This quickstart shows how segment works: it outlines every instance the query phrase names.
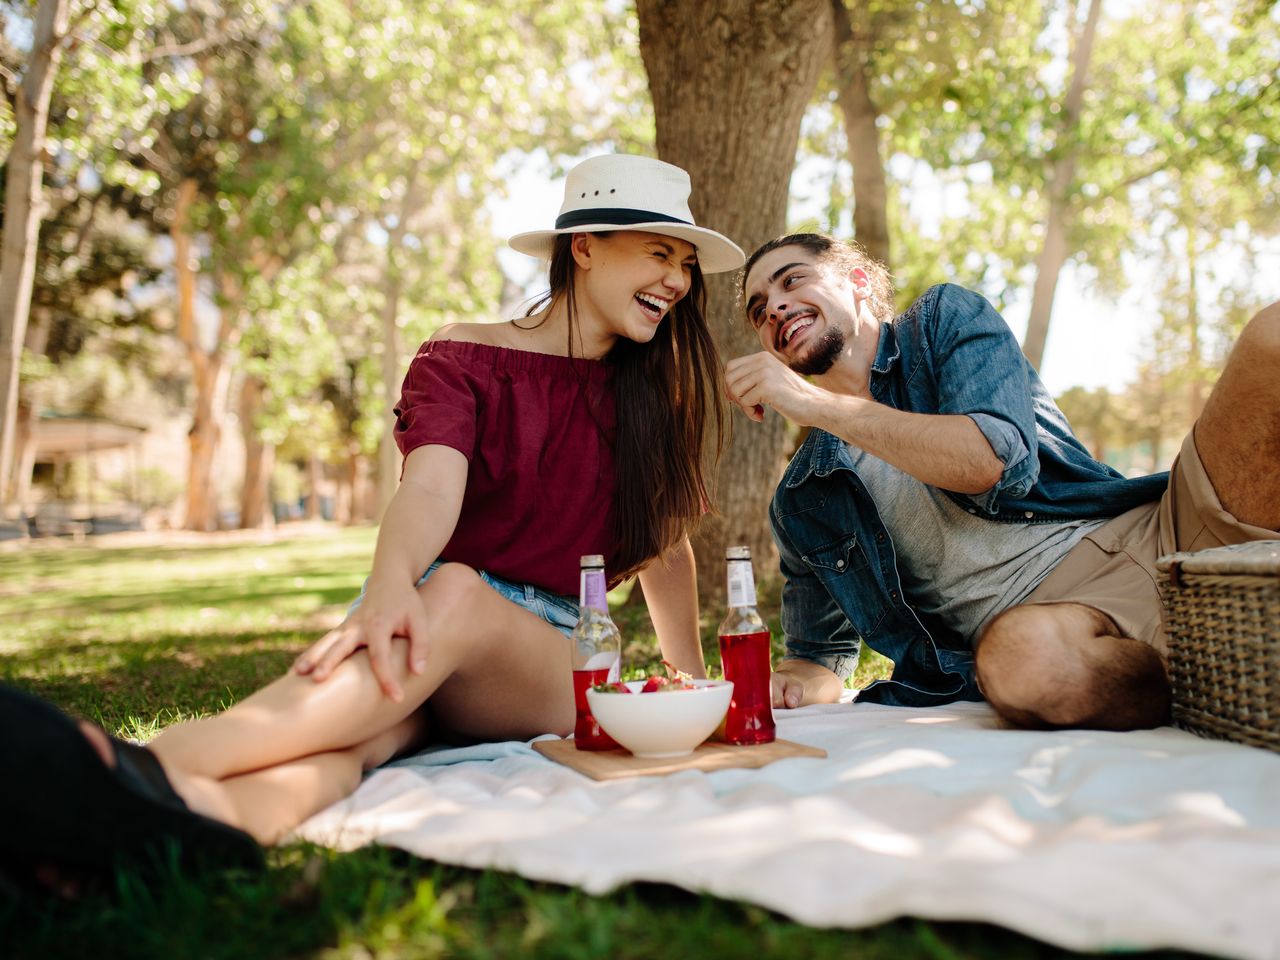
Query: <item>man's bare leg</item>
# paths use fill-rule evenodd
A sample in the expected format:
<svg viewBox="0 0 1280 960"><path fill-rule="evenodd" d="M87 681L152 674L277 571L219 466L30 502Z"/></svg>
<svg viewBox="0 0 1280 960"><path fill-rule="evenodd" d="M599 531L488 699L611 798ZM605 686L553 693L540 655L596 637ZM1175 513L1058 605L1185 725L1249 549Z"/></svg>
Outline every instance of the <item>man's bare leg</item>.
<svg viewBox="0 0 1280 960"><path fill-rule="evenodd" d="M1242 331L1194 429L1196 448L1223 507L1238 520L1269 530L1280 530L1280 414L1280 301L1261 310Z"/></svg>
<svg viewBox="0 0 1280 960"><path fill-rule="evenodd" d="M984 631L976 650L978 680L985 695L1001 715L1017 725L1039 727L1081 726L1108 729L1134 729L1168 722L1171 694L1163 662L1153 648L1121 636L1108 616L1085 604L1062 603L1017 606L993 620ZM1280 302L1262 309L1245 327L1194 428L1196 449L1223 507L1239 521L1266 530L1280 530L1280 386Z"/></svg>
<svg viewBox="0 0 1280 960"><path fill-rule="evenodd" d="M1171 692L1164 663L1153 647L1120 635L1113 621L1094 607L1076 603L1046 603L1015 606L993 620L984 630L976 649L976 667L979 686L987 700L1006 720L1018 726L1044 729L1076 727L1111 730L1126 730L1159 726L1169 721Z"/></svg>

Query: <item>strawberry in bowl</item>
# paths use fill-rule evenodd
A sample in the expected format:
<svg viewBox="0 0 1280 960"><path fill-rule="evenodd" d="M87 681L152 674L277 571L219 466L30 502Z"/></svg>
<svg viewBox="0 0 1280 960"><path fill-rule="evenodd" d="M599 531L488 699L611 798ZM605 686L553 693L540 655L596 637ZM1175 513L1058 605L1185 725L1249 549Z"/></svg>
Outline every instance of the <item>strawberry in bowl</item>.
<svg viewBox="0 0 1280 960"><path fill-rule="evenodd" d="M602 684L587 690L587 699L592 714L603 730L637 757L662 758L686 756L699 746L717 727L726 714L732 694L733 685L730 681L650 677L621 684Z"/></svg>

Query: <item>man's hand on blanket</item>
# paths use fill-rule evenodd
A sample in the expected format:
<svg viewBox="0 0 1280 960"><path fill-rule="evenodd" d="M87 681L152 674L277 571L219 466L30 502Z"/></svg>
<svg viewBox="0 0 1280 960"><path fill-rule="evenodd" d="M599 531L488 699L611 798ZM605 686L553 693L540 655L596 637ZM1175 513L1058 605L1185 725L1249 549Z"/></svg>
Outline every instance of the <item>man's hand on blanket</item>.
<svg viewBox="0 0 1280 960"><path fill-rule="evenodd" d="M338 665L361 647L367 647L370 667L384 694L393 701L398 702L404 697L391 651L393 638L401 637L409 639L407 656L409 671L420 675L425 668L426 626L422 603L416 589L409 583L381 583L371 580L362 603L344 622L317 641L294 662L294 669L298 674L311 676L316 682L324 681Z"/></svg>
<svg viewBox="0 0 1280 960"><path fill-rule="evenodd" d="M772 676L772 702L774 708L794 708L799 706L803 697L804 685L802 681L782 673L775 672Z"/></svg>
<svg viewBox="0 0 1280 960"><path fill-rule="evenodd" d="M772 703L775 708L794 708L815 703L833 703L839 701L843 688L843 683L835 673L821 665L805 660L792 659L783 661L772 675Z"/></svg>

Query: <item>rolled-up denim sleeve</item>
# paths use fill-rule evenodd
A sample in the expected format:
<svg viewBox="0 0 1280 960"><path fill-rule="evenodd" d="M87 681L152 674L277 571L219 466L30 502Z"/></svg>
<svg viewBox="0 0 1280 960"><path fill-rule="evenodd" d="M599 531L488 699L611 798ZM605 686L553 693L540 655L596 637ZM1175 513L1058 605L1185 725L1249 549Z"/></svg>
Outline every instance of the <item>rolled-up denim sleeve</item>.
<svg viewBox="0 0 1280 960"><path fill-rule="evenodd" d="M1036 480L1038 473L1038 459L1032 455L1020 432L1007 421L986 413L967 413L986 438L995 454L1005 466L1000 481L990 490L968 497L978 506L994 514L998 498L1003 495L1016 499L1025 496Z"/></svg>
<svg viewBox="0 0 1280 960"><path fill-rule="evenodd" d="M782 601L781 622L784 635L786 659L801 659L826 667L846 682L857 667L861 646L861 639L820 579L800 560L784 531L775 522L774 533L779 546L781 572L784 578Z"/></svg>
<svg viewBox="0 0 1280 960"><path fill-rule="evenodd" d="M939 413L968 415L977 425L1004 466L1000 480L991 489L967 498L988 513L996 513L1000 498L1016 499L1025 496L1038 478L1039 466L1031 369L1007 323L983 296L958 286L945 285L938 296L928 332L933 348L934 375L938 386Z"/></svg>

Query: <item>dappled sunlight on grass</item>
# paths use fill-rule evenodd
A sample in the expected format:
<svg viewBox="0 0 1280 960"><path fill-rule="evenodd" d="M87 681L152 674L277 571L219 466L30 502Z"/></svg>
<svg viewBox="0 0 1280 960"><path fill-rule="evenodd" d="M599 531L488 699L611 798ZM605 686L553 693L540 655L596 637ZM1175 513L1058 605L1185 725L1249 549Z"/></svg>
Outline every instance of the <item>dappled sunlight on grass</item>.
<svg viewBox="0 0 1280 960"><path fill-rule="evenodd" d="M14 682L130 736L144 737L159 725L222 709L283 673L300 651L341 620L360 587L372 554L374 530L333 530L331 537L223 544L137 547L34 545L25 550L0 554L0 628L0 679ZM181 703L185 709L158 717L154 704Z"/></svg>
<svg viewBox="0 0 1280 960"><path fill-rule="evenodd" d="M16 682L67 706L81 704L109 725L148 720L147 702L181 702L196 713L212 712L248 694L283 672L301 650L339 622L359 590L372 558L375 529L335 529L294 539L209 538L207 545L193 545L190 534L170 545L36 543L0 554L0 679ZM624 674L629 678L663 672L657 641L644 606L627 606L628 584L609 596L624 639ZM784 657L776 584L761 585L760 608L772 630L774 663ZM700 626L709 673L719 676L720 660L715 632L723 610L703 610ZM859 687L890 673L892 663L866 649L850 686Z"/></svg>

